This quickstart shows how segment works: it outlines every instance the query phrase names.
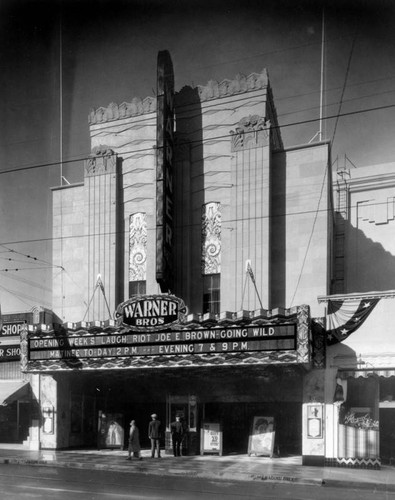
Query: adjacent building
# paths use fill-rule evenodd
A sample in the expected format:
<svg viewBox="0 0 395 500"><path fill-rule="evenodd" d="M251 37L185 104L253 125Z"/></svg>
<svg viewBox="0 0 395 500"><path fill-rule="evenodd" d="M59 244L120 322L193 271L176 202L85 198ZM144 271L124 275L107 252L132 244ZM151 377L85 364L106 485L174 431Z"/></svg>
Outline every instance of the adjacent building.
<svg viewBox="0 0 395 500"><path fill-rule="evenodd" d="M33 396L30 384L31 374L22 372L20 358L21 353L20 344L20 335L28 325L53 325L54 321L53 314L48 310L37 306L28 311L10 314L3 314L0 319L0 443L25 443L30 445L29 440L32 418L39 419L39 403Z"/></svg>

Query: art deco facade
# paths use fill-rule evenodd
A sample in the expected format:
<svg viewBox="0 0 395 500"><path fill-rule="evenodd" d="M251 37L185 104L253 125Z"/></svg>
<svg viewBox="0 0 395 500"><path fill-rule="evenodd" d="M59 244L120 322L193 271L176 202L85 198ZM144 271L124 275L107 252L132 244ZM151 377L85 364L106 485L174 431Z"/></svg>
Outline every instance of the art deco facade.
<svg viewBox="0 0 395 500"><path fill-rule="evenodd" d="M92 152L85 164L83 183L53 188L53 264L66 269L61 278L53 276L53 310L65 324L59 331L34 330L22 342L24 369L34 375L33 390L53 417L53 423L39 429L40 447L92 446L96 439L97 422L104 414L127 420L133 416L144 429L153 410L158 413L167 429L176 412L182 414L189 429L188 453L199 453L199 436L206 421L218 422L222 425L224 452L247 450L253 419L262 414L275 420L277 451L302 453L302 406L315 398L306 392L306 381L314 363L310 318L323 315L316 296L330 293L332 204L329 144L325 142L285 148L282 142L267 71L192 88L186 86L174 95L171 62L169 54L160 52L158 62L158 96L93 110L89 116ZM181 322L162 331L163 345L156 346L143 328L132 334L125 323L114 322L114 312L118 307L118 320L124 314L121 305L137 297L148 298L156 308L162 295L181 299L187 310ZM119 352L111 348L111 342L120 342ZM142 318L151 326L153 319Z"/></svg>

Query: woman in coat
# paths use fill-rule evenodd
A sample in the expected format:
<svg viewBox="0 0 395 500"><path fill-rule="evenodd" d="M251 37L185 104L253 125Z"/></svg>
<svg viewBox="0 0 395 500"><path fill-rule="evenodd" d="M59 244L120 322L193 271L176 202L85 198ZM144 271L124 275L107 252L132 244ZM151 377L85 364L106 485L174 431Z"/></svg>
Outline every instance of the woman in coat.
<svg viewBox="0 0 395 500"><path fill-rule="evenodd" d="M139 431L136 425L135 420L132 420L130 423L129 441L128 450L128 455L127 460L131 460L131 456L132 452L134 457L139 459L142 460L140 453L141 450L139 436Z"/></svg>

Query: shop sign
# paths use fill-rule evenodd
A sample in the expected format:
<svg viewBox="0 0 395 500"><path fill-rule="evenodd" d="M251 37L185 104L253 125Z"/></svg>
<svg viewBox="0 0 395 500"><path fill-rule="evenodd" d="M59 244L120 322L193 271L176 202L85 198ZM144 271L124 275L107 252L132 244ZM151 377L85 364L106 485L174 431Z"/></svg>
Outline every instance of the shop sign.
<svg viewBox="0 0 395 500"><path fill-rule="evenodd" d="M3 323L1 330L1 336L19 336L23 329L25 322L11 322L9 323Z"/></svg>
<svg viewBox="0 0 395 500"><path fill-rule="evenodd" d="M183 321L187 313L187 309L182 299L169 295L152 295L148 296L139 296L130 299L120 304L116 310L115 317L119 324L126 326L135 331L157 331L174 324Z"/></svg>
<svg viewBox="0 0 395 500"><path fill-rule="evenodd" d="M269 351L288 351L296 349L296 325L292 324L278 325L252 326L241 328L231 327L196 330L164 331L145 333L106 334L74 336L45 337L29 338L29 360L41 360L75 358L95 358L141 356L155 356L189 354L208 354L238 352Z"/></svg>
<svg viewBox="0 0 395 500"><path fill-rule="evenodd" d="M347 426L352 427L359 429L372 430L379 430L379 421L372 418L372 408L366 407L360 407L358 408L351 408L344 416L343 424Z"/></svg>
<svg viewBox="0 0 395 500"><path fill-rule="evenodd" d="M20 347L19 345L2 345L4 346L0 346L0 362L6 362L20 359L21 352Z"/></svg>

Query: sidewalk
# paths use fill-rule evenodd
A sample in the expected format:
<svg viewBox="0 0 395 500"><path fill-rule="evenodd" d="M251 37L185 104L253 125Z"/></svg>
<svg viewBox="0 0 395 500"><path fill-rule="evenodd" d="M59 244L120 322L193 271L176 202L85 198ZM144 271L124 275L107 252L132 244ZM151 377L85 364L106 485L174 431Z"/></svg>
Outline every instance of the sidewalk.
<svg viewBox="0 0 395 500"><path fill-rule="evenodd" d="M214 480L258 481L306 484L320 486L331 486L360 488L384 491L395 491L395 467L389 466L383 466L381 470L359 469L328 467L309 467L301 465L301 457L274 458L239 455L218 456L214 455L175 457L163 454L161 459L151 459L149 450L142 450L143 460L126 460L127 452L118 450L70 450L55 451L49 450L31 451L11 445L2 444L0 450L0 464L38 465L43 466L109 470L120 472L133 473L178 476L184 476Z"/></svg>

